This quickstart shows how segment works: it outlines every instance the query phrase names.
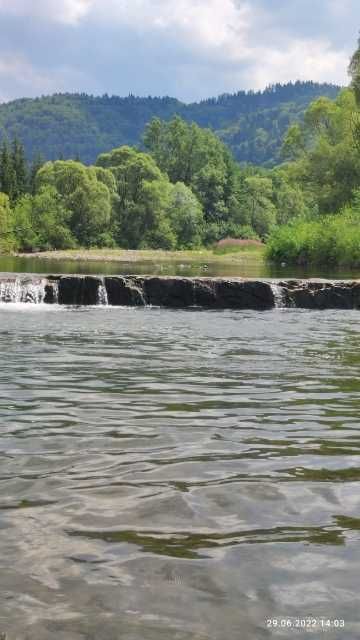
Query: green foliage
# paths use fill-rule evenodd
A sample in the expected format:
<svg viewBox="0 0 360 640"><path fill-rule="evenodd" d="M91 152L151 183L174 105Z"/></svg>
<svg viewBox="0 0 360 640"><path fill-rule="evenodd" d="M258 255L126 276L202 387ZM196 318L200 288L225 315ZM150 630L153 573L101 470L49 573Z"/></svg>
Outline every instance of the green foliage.
<svg viewBox="0 0 360 640"><path fill-rule="evenodd" d="M10 251L15 248L16 244L15 236L14 231L14 221L10 205L9 197L5 194L0 192L0 253L6 253Z"/></svg>
<svg viewBox="0 0 360 640"><path fill-rule="evenodd" d="M192 104L185 104L173 98L137 98L133 96L122 98L111 96L94 97L84 94L61 94L33 99L24 99L0 105L0 141L17 136L23 141L28 159L32 159L40 152L46 160L69 159L79 159L87 164L93 163L99 154L115 147L125 145L139 145L145 125L154 117L167 121L179 114L184 120L215 130L222 140L227 144L238 161L273 166L279 161L283 135L291 123L301 121L307 105L317 97L324 95L334 99L340 89L333 85L308 82L297 82L268 87L265 91L253 92L240 91L233 95L229 94Z"/></svg>
<svg viewBox="0 0 360 640"><path fill-rule="evenodd" d="M166 175L164 175L151 157L130 147L125 146L113 150L109 153L101 154L97 160L97 168L111 172L116 184L116 198L113 202L113 215L114 237L120 246L133 249L147 247L169 249L174 248L176 244L176 239L167 214L170 204L171 185Z"/></svg>
<svg viewBox="0 0 360 640"><path fill-rule="evenodd" d="M334 102L324 98L320 98L310 105L305 114L304 123L301 129L302 146L301 153L296 154L296 160L281 167L282 174L288 182L302 191L303 195L303 201L311 208L317 208L320 214L334 213L350 202L354 191L360 184L360 156L353 133L354 116L357 117L357 108L353 91L347 89L340 93ZM288 137L293 137L290 130Z"/></svg>
<svg viewBox="0 0 360 640"><path fill-rule="evenodd" d="M51 187L61 199L64 209L69 213L68 217L70 230L77 242L83 246L96 246L98 237L109 229L112 205L112 196L106 184L98 179L96 171L74 161L57 161L47 163L38 171L36 178L36 193L44 187Z"/></svg>
<svg viewBox="0 0 360 640"><path fill-rule="evenodd" d="M172 187L170 194L170 202L168 211L171 227L177 239L176 245L178 249L187 249L198 248L202 243L202 239L204 223L203 211L200 203L196 197L188 187L184 183L178 182Z"/></svg>
<svg viewBox="0 0 360 640"><path fill-rule="evenodd" d="M358 41L358 46L351 59L349 66L349 74L351 78L351 86L354 91L355 98L358 106L360 107L360 37Z"/></svg>
<svg viewBox="0 0 360 640"><path fill-rule="evenodd" d="M23 250L68 248L76 246L121 247L132 249L189 249L212 244L222 239L269 238L269 254L274 260L312 261L319 259L336 262L340 260L339 246L350 256L350 235L343 232L342 221L346 220L356 238L358 201L353 197L360 185L360 156L353 124L359 114L353 90L344 90L332 101L327 97L320 97L308 106L302 119L290 125L281 150L286 162L273 169L237 165L228 148L210 128L202 128L178 115L168 118L175 101L153 101L167 108L165 121L154 117L145 129L144 144L149 153L124 145L100 154L94 167L72 160L57 160L45 163L38 155L30 166L26 163L23 144L16 137L10 145L5 142L0 150L0 186L6 194L0 202L0 241L3 251L18 247ZM316 86L309 83L300 83L287 88L278 86L259 94L240 94L229 96L186 107L186 118L191 114L215 127L218 111L225 117L233 117L239 104L250 104L275 109L279 95L302 94L302 107ZM259 125L255 137L260 146L267 144L267 132ZM131 98L132 111L142 108L146 102ZM61 95L50 104L61 111ZM114 107L110 98L103 99L108 108ZM323 216L341 210L337 218ZM67 107L71 108L73 96L67 96ZM86 103L86 96L78 97L78 104ZM336 237L336 242L331 243L330 234Z"/></svg>
<svg viewBox="0 0 360 640"><path fill-rule="evenodd" d="M76 244L68 225L71 213L65 209L62 198L53 186L42 186L37 194L33 196L29 194L24 195L17 203L14 210L15 230L19 248L23 250L45 249L62 249L73 248Z"/></svg>
<svg viewBox="0 0 360 640"><path fill-rule="evenodd" d="M346 207L337 215L328 215L319 217L315 219L298 218L286 225L281 226L274 230L267 243L267 256L272 260L279 263L283 262L302 265L312 264L360 266L360 192L358 192L352 206Z"/></svg>
<svg viewBox="0 0 360 640"><path fill-rule="evenodd" d="M243 183L243 188L241 194L241 208L244 213L243 224L249 224L261 238L265 238L276 223L276 208L272 201L273 195L273 186L271 178L256 175L246 177Z"/></svg>

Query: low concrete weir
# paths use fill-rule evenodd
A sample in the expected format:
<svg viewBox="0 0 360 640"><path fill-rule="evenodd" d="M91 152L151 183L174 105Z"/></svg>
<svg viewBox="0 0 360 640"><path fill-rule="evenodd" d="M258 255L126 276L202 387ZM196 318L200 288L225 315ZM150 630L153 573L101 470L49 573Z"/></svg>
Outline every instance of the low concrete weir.
<svg viewBox="0 0 360 640"><path fill-rule="evenodd" d="M211 309L246 309L265 310L275 308L334 309L360 309L360 281L294 280L279 281L263 280L246 280L238 278L195 278L144 276L113 276L109 277L83 276L37 276L0 274L0 302L7 303L57 304L72 306L155 306L175 308L197 307Z"/></svg>

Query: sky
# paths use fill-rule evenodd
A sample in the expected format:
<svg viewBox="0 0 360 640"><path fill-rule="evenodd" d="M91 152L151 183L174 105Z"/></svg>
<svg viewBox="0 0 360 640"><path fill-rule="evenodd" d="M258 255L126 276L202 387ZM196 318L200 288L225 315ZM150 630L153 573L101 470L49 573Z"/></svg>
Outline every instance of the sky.
<svg viewBox="0 0 360 640"><path fill-rule="evenodd" d="M360 22L360 0L0 0L0 102L23 97L32 97L59 92L83 92L95 94L173 96L188 102L243 89L260 89L272 83L299 79L348 84L347 67L350 55L356 47Z"/></svg>

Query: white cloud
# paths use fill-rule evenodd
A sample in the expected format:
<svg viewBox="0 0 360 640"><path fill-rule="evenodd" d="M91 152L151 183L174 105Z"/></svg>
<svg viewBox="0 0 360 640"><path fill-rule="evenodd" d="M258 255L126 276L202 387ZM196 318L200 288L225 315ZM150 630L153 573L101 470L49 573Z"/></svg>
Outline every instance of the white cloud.
<svg viewBox="0 0 360 640"><path fill-rule="evenodd" d="M75 90L126 94L133 91L142 94L169 94L188 100L245 88L262 88L271 83L302 79L343 83L347 81L346 68L353 43L351 29L356 33L356 20L360 22L360 6L357 0L319 0L318 8L312 0L298 0L288 3L278 0L0 0L0 51L12 51L14 60L22 60L23 68L14 69L11 95L34 95L50 91ZM290 7L304 4L305 11L296 22ZM10 29L15 29L15 39L6 26L8 16L19 16L19 20L11 20ZM310 10L317 27L309 27ZM25 17L28 38L22 38ZM9 82L3 82L3 90L8 91ZM32 86L27 78L33 78ZM17 21L20 26L16 32Z"/></svg>
<svg viewBox="0 0 360 640"><path fill-rule="evenodd" d="M241 48L241 43L251 17L251 11L247 2L242 2L238 7L233 0L92 0L90 11L90 19L92 15L98 20L112 20L141 32L153 31L165 34L170 32L180 38L185 38L193 47L202 46L209 48L225 47L229 51L234 53Z"/></svg>
<svg viewBox="0 0 360 640"><path fill-rule="evenodd" d="M252 63L248 73L251 87L256 88L261 88L272 82L280 82L284 83L295 79L344 84L347 78L346 71L349 59L348 53L344 50L337 51L331 48L330 43L325 41L298 40L289 42L281 50L276 48L254 49Z"/></svg>
<svg viewBox="0 0 360 640"><path fill-rule="evenodd" d="M91 6L93 0L0 0L0 11L12 15L25 16L49 20L53 22L61 22L67 24L76 24L87 12Z"/></svg>
<svg viewBox="0 0 360 640"><path fill-rule="evenodd" d="M224 75L233 74L234 88L239 87L247 78L247 87L260 88L277 81L282 82L297 79L308 79L343 83L346 79L346 70L348 62L348 52L332 48L331 43L320 38L316 40L300 36L296 39L285 31L280 34L272 31L269 25L270 5L266 9L247 0L92 0L88 15L88 20L110 21L126 27L146 37L150 34L157 34L160 49L162 39L179 44L179 58L184 50L193 57L194 65L198 63L212 65L219 71L219 66L223 65ZM336 12L350 0L331 0L329 11Z"/></svg>

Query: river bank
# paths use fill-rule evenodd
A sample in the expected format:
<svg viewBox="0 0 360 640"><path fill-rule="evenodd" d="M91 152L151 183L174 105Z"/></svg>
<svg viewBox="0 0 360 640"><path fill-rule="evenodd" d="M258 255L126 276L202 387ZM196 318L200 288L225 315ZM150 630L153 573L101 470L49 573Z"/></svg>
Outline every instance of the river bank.
<svg viewBox="0 0 360 640"><path fill-rule="evenodd" d="M180 264L185 262L200 263L214 263L237 264L247 261L255 262L258 264L265 264L265 246L251 246L232 247L230 252L227 250L220 250L205 249L176 251L154 250L150 250L101 249L81 249L35 252L30 254L26 253L16 253L15 257L26 259L57 260L62 261L86 262L90 261L103 262L132 263L173 263Z"/></svg>

